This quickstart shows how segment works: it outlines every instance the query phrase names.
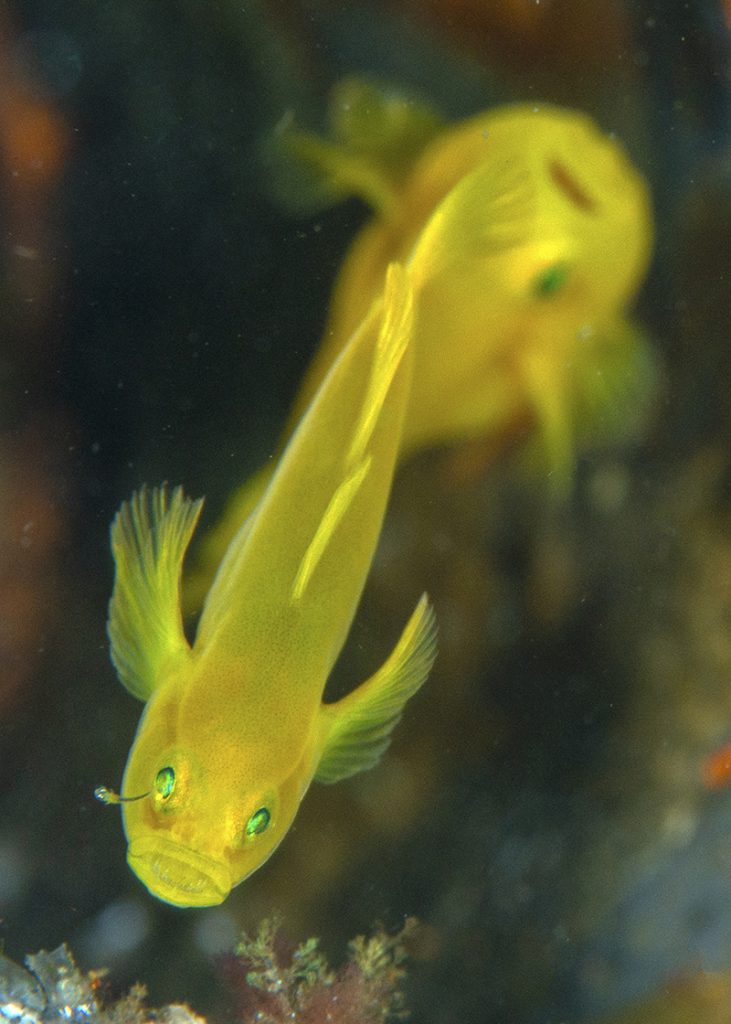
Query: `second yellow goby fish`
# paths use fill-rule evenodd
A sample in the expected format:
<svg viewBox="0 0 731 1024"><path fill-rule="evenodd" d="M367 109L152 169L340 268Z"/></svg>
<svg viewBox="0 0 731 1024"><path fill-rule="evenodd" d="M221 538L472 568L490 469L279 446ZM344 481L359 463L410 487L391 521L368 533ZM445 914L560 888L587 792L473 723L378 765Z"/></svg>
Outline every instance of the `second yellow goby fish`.
<svg viewBox="0 0 731 1024"><path fill-rule="evenodd" d="M577 449L586 438L606 440L631 436L643 417L656 380L652 351L642 333L627 319L627 309L646 272L653 238L649 191L617 141L602 133L586 114L546 104L506 105L443 128L418 105L398 101L359 81L340 85L333 104L334 139L326 140L292 130L283 136L286 147L318 173L334 198L356 193L374 207L374 216L353 241L336 282L324 336L297 397L285 438L298 420L334 359L382 287L387 263L397 259L411 270L417 307L413 383L401 439L400 460L426 446L483 437L494 444L516 430L536 436L545 454L543 463L555 494L569 489ZM244 511L254 506L268 475L265 469L242 488L219 528L207 537L202 562L213 560Z"/></svg>
<svg viewBox="0 0 731 1024"><path fill-rule="evenodd" d="M319 168L340 196L352 191L373 204L376 214L354 240L338 276L322 343L306 375L289 422L295 423L333 359L382 287L387 263L398 259L412 271L418 312L413 383L401 443L401 459L423 446L497 433L527 414L534 419L548 452L548 465L559 475L571 474L578 421L588 416L585 400L605 407L622 403L624 417L636 394L634 386L626 402L609 381L620 360L629 372L647 366L644 340L626 319L626 310L646 272L653 240L649 190L617 141L604 134L585 113L548 104L516 104L499 107L436 132L432 124L424 151L399 163L393 155L388 125L396 116L387 95L380 98L384 140L378 149L374 122L379 116L379 94L362 82L348 81L335 94L333 119L342 137L336 142L293 131L289 145L300 158ZM400 119L426 121L418 106L410 105ZM361 105L369 110L367 149L358 140L366 131Z"/></svg>
<svg viewBox="0 0 731 1024"><path fill-rule="evenodd" d="M400 266L390 267L386 287L331 369L291 441L255 513L234 538L208 594L193 646L186 641L181 620L180 585L182 562L202 505L184 498L181 491L141 491L121 507L111 531L116 574L108 624L112 657L123 685L146 704L127 763L120 798L102 789L100 799L122 804L130 867L157 898L178 906L215 905L266 860L286 834L311 781L334 782L377 763L406 702L426 678L435 654L435 619L423 596L389 658L369 680L337 703L323 704L323 688L347 635L374 552L393 474L412 369L413 297L408 275Z"/></svg>

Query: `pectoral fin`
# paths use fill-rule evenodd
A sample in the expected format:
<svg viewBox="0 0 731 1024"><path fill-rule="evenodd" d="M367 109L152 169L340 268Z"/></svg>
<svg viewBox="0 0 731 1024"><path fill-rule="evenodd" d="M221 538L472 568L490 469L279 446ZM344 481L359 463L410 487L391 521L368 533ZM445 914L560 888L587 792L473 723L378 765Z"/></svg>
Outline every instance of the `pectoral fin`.
<svg viewBox="0 0 731 1024"><path fill-rule="evenodd" d="M313 183L318 181L321 198L320 206L331 205L352 196L359 196L374 209L382 213L390 211L395 205L396 195L392 184L382 170L366 156L351 152L346 146L325 140L307 132L291 131L281 140L285 152L312 175Z"/></svg>
<svg viewBox="0 0 731 1024"><path fill-rule="evenodd" d="M573 363L573 413L578 441L585 447L632 441L641 436L649 421L659 393L662 373L652 343L639 327L621 316L614 320L592 328L590 335L577 350Z"/></svg>
<svg viewBox="0 0 731 1024"><path fill-rule="evenodd" d="M570 404L571 400L567 379L569 375L563 361L556 358L548 345L536 346L521 355L520 364L523 387L538 429L537 445L526 452L529 463L535 460L546 473L550 493L555 499L565 499L571 492L574 480L576 450L573 423ZM536 447L540 453L540 460L535 459Z"/></svg>
<svg viewBox="0 0 731 1024"><path fill-rule="evenodd" d="M537 443L526 451L528 466L547 468L552 496L562 499L571 494L578 451L634 441L643 434L658 395L661 373L652 345L640 329L621 317L606 323L587 325L576 339L570 360L555 360L549 345L537 346L523 356L521 362L524 384L538 427Z"/></svg>
<svg viewBox="0 0 731 1024"><path fill-rule="evenodd" d="M116 569L114 589L109 608L108 633L111 644L111 656L122 683L135 696L146 701L158 683L162 670L189 651L182 624L180 602L180 579L183 559L202 507L202 500L194 501L185 498L181 488L176 488L170 495L165 487L150 490L144 487L122 505L112 525L111 540Z"/></svg>
<svg viewBox="0 0 731 1024"><path fill-rule="evenodd" d="M268 149L276 148L281 156L273 162L289 195L303 191L302 170L308 171L312 179L309 185L311 205L323 206L353 195L360 197L381 214L387 215L397 202L398 189L418 157L442 126L442 119L429 105L392 89L388 89L358 78L348 78L334 86L329 105L330 139L323 139L311 133L295 130L286 125L279 132ZM283 167L283 161L294 161L299 168L299 190L293 172Z"/></svg>
<svg viewBox="0 0 731 1024"><path fill-rule="evenodd" d="M436 623L432 607L423 595L390 656L378 671L351 694L334 704L322 706L325 739L323 753L315 775L317 782L333 783L374 766L389 745L391 733L401 716L405 703L419 688L427 677L436 655Z"/></svg>

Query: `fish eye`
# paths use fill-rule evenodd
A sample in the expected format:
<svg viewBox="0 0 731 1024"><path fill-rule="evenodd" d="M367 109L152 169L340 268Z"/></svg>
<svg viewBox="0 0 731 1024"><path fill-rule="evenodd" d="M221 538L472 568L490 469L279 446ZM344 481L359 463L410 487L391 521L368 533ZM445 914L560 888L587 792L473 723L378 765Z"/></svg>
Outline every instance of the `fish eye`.
<svg viewBox="0 0 731 1024"><path fill-rule="evenodd" d="M534 280L532 288L534 296L538 298L548 298L552 297L556 294L564 287L569 275L569 267L564 263L556 263L545 267L537 276Z"/></svg>
<svg viewBox="0 0 731 1024"><path fill-rule="evenodd" d="M271 816L269 810L265 807L261 807L251 815L245 827L245 833L247 837L251 837L262 834L268 827L271 820Z"/></svg>
<svg viewBox="0 0 731 1024"><path fill-rule="evenodd" d="M172 767L166 766L157 773L154 786L156 794L164 801L168 799L173 793L175 786L175 772Z"/></svg>

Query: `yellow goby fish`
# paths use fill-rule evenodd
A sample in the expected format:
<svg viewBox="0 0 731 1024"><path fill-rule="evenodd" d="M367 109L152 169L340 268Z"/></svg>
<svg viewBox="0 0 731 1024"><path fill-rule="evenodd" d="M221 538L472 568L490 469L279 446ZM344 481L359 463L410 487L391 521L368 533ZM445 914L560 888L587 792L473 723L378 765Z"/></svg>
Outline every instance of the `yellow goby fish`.
<svg viewBox="0 0 731 1024"><path fill-rule="evenodd" d="M535 421L548 453L548 467L564 479L572 473L576 436L595 405L599 415L616 419L610 404L621 405L620 422L630 410L639 388L631 376L649 369L646 342L626 318L626 310L646 272L651 249L652 222L648 189L616 141L603 134L586 114L549 105L519 104L498 108L446 130L429 144L399 187L384 188L383 206L353 242L336 282L324 340L309 369L291 415L294 422L382 282L387 263L397 258L411 268L419 311L412 390L401 443L401 459L424 446L497 434L528 415ZM299 137L303 156L327 152L334 167L333 153L316 140ZM619 369L620 390L611 379Z"/></svg>
<svg viewBox="0 0 731 1024"><path fill-rule="evenodd" d="M642 333L627 319L626 310L646 272L652 244L652 219L648 189L617 141L603 134L586 114L545 104L516 104L498 108L441 129L417 104L399 103L361 82L348 80L335 94L333 142L290 130L284 145L319 174L335 198L357 193L374 207L376 214L353 241L336 282L323 341L305 377L285 433L286 438L353 329L382 288L386 265L394 259L405 263L412 274L418 311L413 381L398 458L404 458L422 447L482 437L494 440L533 425L546 453L545 465L554 491L568 490L579 440L631 437L644 415L657 378L652 353ZM202 562L215 559L244 512L256 503L269 474L265 469L240 489L221 525L206 540ZM420 131L426 140L420 152L415 140Z"/></svg>
<svg viewBox="0 0 731 1024"><path fill-rule="evenodd" d="M96 793L104 801L122 803L129 864L153 895L178 906L215 905L269 857L289 828L311 780L334 782L377 763L407 700L426 678L435 654L435 621L426 597L422 597L390 657L370 679L337 703L322 703L324 686L348 632L376 545L390 487L409 388L412 362L413 298L407 272L397 265L390 267L385 290L332 367L292 439L256 511L233 540L209 591L192 648L183 633L179 595L182 562L202 505L184 498L181 491L143 490L122 506L111 529L116 571L109 621L112 660L125 687L147 703L125 769L121 798L104 788Z"/></svg>

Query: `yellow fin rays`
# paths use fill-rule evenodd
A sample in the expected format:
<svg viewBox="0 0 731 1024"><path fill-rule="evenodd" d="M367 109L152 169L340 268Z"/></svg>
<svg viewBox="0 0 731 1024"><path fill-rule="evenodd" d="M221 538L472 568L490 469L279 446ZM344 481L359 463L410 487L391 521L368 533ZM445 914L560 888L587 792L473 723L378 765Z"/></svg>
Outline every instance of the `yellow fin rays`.
<svg viewBox="0 0 731 1024"><path fill-rule="evenodd" d="M190 501L179 486L170 495L166 487L151 489L144 487L122 505L112 525L111 538L116 568L115 584L109 610L108 632L111 644L111 656L123 685L135 696L146 700L158 684L160 670L166 661L189 649L183 631L180 608L179 586L183 559L202 507L202 500Z"/></svg>
<svg viewBox="0 0 731 1024"><path fill-rule="evenodd" d="M372 371L359 422L346 460L348 465L360 459L370 440L385 399L410 339L409 323L413 317L413 294L410 289L404 293L407 272L400 265L392 264L388 270L383 301L383 313Z"/></svg>
<svg viewBox="0 0 731 1024"><path fill-rule="evenodd" d="M381 322L369 382L352 442L345 459L346 476L333 495L297 570L291 594L292 604L300 600L338 524L345 514L367 474L370 466L370 457L365 454L387 395L410 339L410 327L413 317L413 294L408 285L407 272L399 264L391 264L388 269L383 298L374 305L373 313L381 306Z"/></svg>
<svg viewBox="0 0 731 1024"><path fill-rule="evenodd" d="M309 581L329 542L338 524L346 512L362 483L370 467L371 459L368 457L359 464L355 470L338 488L330 501L316 532L303 557L298 570L292 590L291 600L294 604L301 599Z"/></svg>
<svg viewBox="0 0 731 1024"><path fill-rule="evenodd" d="M318 782L333 783L374 766L389 745L392 732L401 717L405 703L420 687L428 675L436 656L437 627L433 610L425 593L417 605L391 654L373 676L345 698L323 708L323 722L326 730L324 748L315 776Z"/></svg>

